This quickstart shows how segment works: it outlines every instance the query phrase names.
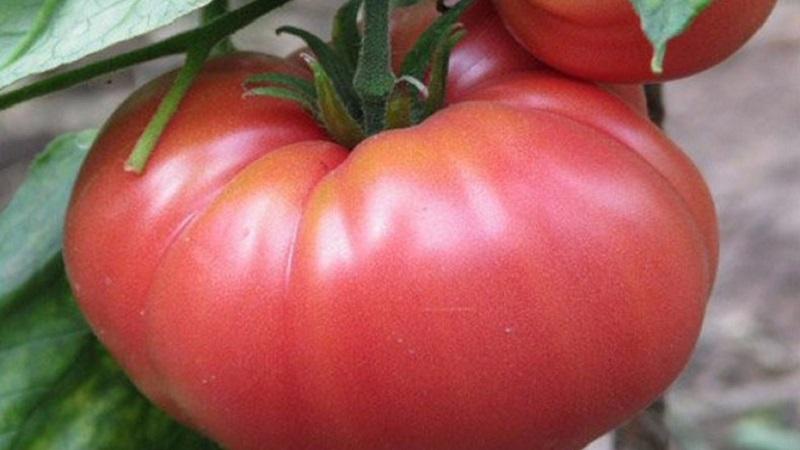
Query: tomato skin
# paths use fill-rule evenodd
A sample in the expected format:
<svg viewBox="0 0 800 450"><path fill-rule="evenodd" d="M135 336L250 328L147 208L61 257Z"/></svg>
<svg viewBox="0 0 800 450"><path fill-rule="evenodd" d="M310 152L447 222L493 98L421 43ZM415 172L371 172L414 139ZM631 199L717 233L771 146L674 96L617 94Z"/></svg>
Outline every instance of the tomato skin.
<svg viewBox="0 0 800 450"><path fill-rule="evenodd" d="M270 149L295 141L322 137L323 133L301 109L286 102L267 100L256 102L243 98L241 84L253 72L276 70L290 71L280 59L254 54L241 54L209 62L181 106L181 110L163 135L146 173L142 177L122 171L124 162L175 75L167 74L144 86L124 103L107 122L83 168L75 189L66 221L64 255L74 292L95 333L145 394L173 415L180 416L156 378L146 352L143 317L147 314L145 296L153 274L166 247L187 221L210 201L216 191L246 165Z"/></svg>
<svg viewBox="0 0 800 450"><path fill-rule="evenodd" d="M278 100L241 97L241 83L251 71L289 70L281 61L252 55L232 55L206 68L167 130L142 178L122 172L122 164L164 89L161 80L132 97L108 122L81 172L67 218L64 259L80 305L96 332L146 395L168 411L233 450L264 449L577 449L653 401L681 371L697 338L716 263L716 232L713 205L695 167L656 129L616 97L594 86L546 73L514 74L489 80L418 126L373 135L350 152L329 141L301 110Z"/></svg>
<svg viewBox="0 0 800 450"><path fill-rule="evenodd" d="M707 253L693 218L671 186L631 150L575 121L542 112L472 101L445 110L418 128L382 134L362 143L344 163L320 179L287 221L266 218L273 203L267 175L275 172L276 159L298 157L300 152L338 153L330 144L299 144L273 152L243 172L165 256L150 293L150 348L169 388L194 421L232 449L259 449L267 442L279 449L327 448L502 449L576 449L649 402L681 369L697 335L708 286ZM284 182L306 169L282 172ZM303 196L308 186L302 183L292 195ZM321 175L331 166L317 163ZM502 138L493 131L505 126Z"/></svg>
<svg viewBox="0 0 800 450"><path fill-rule="evenodd" d="M464 101L477 100L499 102L514 106L558 113L598 129L613 137L637 153L663 176L679 194L695 218L704 240L708 252L710 273L713 281L718 263L719 245L718 224L715 209L711 195L698 169L688 157L652 123L630 114L630 108L611 100L607 94L586 83L582 83L540 72L513 74L497 79L489 85L470 94ZM614 94L621 98L627 93Z"/></svg>
<svg viewBox="0 0 800 450"><path fill-rule="evenodd" d="M685 77L716 65L738 50L762 25L775 5L776 0L715 0L684 33L669 43L662 76L651 73L650 64L653 50L641 29L641 24L629 0L493 0L498 12L508 28L521 44L539 59L558 70L581 78L614 83L636 83Z"/></svg>

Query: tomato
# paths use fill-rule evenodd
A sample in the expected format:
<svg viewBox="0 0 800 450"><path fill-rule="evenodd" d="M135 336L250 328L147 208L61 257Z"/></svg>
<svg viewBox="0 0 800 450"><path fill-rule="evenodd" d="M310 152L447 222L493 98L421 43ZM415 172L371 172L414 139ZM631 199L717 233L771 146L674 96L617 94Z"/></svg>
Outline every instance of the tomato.
<svg viewBox="0 0 800 450"><path fill-rule="evenodd" d="M615 83L638 82L673 79L690 75L718 64L739 49L762 25L775 5L776 0L715 0L684 33L669 43L662 76L655 76L649 67L653 49L642 31L640 21L629 0L494 0L497 10L512 34L535 56L556 69L578 77Z"/></svg>
<svg viewBox="0 0 800 450"><path fill-rule="evenodd" d="M478 0L463 16L461 21L467 33L453 51L449 65L447 97L449 102L458 101L485 81L515 72L537 70L547 70L545 66L517 43L504 27L502 21L489 0ZM424 0L413 6L397 9L393 12L392 29L393 67L397 72L401 68L403 59L423 32L438 16L435 0ZM643 116L647 116L647 106L642 86L629 84L602 85L607 90L617 95Z"/></svg>
<svg viewBox="0 0 800 450"><path fill-rule="evenodd" d="M648 404L675 378L686 362L697 337L716 265L717 241L715 214L707 189L692 163L661 132L614 96L594 86L546 73L523 72L491 79L416 127L379 133L349 151L329 141L309 116L289 103L269 98L241 98L241 82L256 71L293 71L290 64L265 56L238 54L209 62L167 129L142 177L124 172L121 167L173 75L164 76L136 92L108 121L81 171L66 219L64 258L76 297L94 330L142 391L167 411L231 449L577 449Z"/></svg>

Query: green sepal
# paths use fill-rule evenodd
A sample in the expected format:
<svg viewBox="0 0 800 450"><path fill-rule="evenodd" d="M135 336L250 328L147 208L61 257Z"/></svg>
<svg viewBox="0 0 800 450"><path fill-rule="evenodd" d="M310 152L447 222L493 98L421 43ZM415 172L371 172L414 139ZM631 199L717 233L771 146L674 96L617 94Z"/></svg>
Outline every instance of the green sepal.
<svg viewBox="0 0 800 450"><path fill-rule="evenodd" d="M334 49L354 70L357 65L361 44L361 35L358 24L358 13L363 0L349 0L338 10L335 16L332 32L332 45Z"/></svg>
<svg viewBox="0 0 800 450"><path fill-rule="evenodd" d="M276 31L278 34L287 33L303 40L314 54L319 64L323 67L325 72L331 81L334 88L349 112L354 117L361 117L361 112L357 95L353 87L353 80L354 74L352 69L338 57L338 54L327 44L318 37L304 30L295 27L285 26L280 28Z"/></svg>
<svg viewBox="0 0 800 450"><path fill-rule="evenodd" d="M314 84L317 94L317 109L320 121L334 140L347 148L353 148L366 137L360 124L348 111L334 86L333 82L319 61L308 55L303 56L314 76Z"/></svg>
<svg viewBox="0 0 800 450"><path fill-rule="evenodd" d="M412 49L406 56L403 62L401 74L410 76L419 79L424 78L429 67L429 64L440 42L448 37L452 31L452 27L457 23L461 16L469 7L473 2L473 0L463 0L440 16L420 37Z"/></svg>
<svg viewBox="0 0 800 450"><path fill-rule="evenodd" d="M392 0L391 3L391 8L405 7L412 6L420 2L422 0Z"/></svg>
<svg viewBox="0 0 800 450"><path fill-rule="evenodd" d="M410 77L401 77L396 82L394 89L387 102L386 129L393 129L409 127L413 124L419 122L415 118L419 116L417 113L421 104L419 100L420 96L427 99L428 93L428 88L420 81Z"/></svg>
<svg viewBox="0 0 800 450"><path fill-rule="evenodd" d="M297 91L314 102L316 101L316 94L313 82L299 77L283 73L272 72L255 75L248 78L245 82L245 87L257 84L272 84L292 89Z"/></svg>
<svg viewBox="0 0 800 450"><path fill-rule="evenodd" d="M425 109L422 119L426 118L443 107L446 99L446 86L448 74L450 54L455 47L466 34L466 30L459 24L454 24L437 46L432 59L428 89L428 97L425 103Z"/></svg>
<svg viewBox="0 0 800 450"><path fill-rule="evenodd" d="M298 104L306 110L316 116L317 116L316 104L317 104L316 99L307 97L306 95L298 91L289 88L276 86L266 86L249 89L251 90L246 91L245 95L273 97L294 102Z"/></svg>

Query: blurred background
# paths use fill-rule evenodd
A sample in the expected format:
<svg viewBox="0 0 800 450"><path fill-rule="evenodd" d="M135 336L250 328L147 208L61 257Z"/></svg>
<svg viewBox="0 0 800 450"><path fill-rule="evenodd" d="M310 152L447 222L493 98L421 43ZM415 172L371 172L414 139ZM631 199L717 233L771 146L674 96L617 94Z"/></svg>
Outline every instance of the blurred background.
<svg viewBox="0 0 800 450"><path fill-rule="evenodd" d="M800 450L800 0L780 0L771 18L755 38L725 63L688 79L672 82L665 85L666 132L692 157L705 175L716 201L721 227L721 266L701 338L690 365L668 395L670 428L673 434L673 448L691 450L743 449L748 450ZM0 112L0 209L6 205L33 158L54 137L63 132L97 127L132 90L160 73L180 65L181 58L165 58ZM295 38L274 36L277 24L294 24L329 35L331 14L341 1L297 0L235 36L238 47L283 55L301 46ZM98 57L146 45L194 25L196 18L188 17L167 28L113 48ZM606 438L591 448L610 448Z"/></svg>

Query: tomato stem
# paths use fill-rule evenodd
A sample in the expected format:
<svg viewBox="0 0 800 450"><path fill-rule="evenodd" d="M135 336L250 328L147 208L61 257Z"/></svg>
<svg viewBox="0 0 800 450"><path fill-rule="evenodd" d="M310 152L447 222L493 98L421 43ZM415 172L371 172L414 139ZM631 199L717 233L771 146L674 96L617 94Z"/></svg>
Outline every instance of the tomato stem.
<svg viewBox="0 0 800 450"><path fill-rule="evenodd" d="M447 74L450 52L464 35L464 29L456 22L474 0L463 0L440 16L422 35L405 58L400 75L395 75L391 65L391 49L389 19L392 6L409 2L394 0L348 0L335 16L333 41L330 45L309 32L293 27L280 27L277 32L292 34L304 40L316 57L306 60L314 76L315 95L305 91L306 81L264 74L251 77L245 84L271 84L276 86L251 89L247 93L295 100L312 113L335 141L351 149L365 138L387 129L407 127L420 122L444 105ZM364 26L363 37L357 23L358 7L364 5ZM317 103L310 108L308 98L314 98ZM427 86L422 82L426 79L430 80Z"/></svg>
<svg viewBox="0 0 800 450"><path fill-rule="evenodd" d="M213 46L206 43L200 43L188 51L185 65L180 69L173 84L162 101L147 127L138 140L130 156L125 165L125 170L140 174L144 169L148 160L166 127L178 108L182 100L202 68L205 61L209 55Z"/></svg>
<svg viewBox="0 0 800 450"><path fill-rule="evenodd" d="M353 86L362 103L364 118L364 128L367 135L372 135L384 129L386 120L387 101L395 85L395 77L391 68L391 52L389 32L389 18L390 4L389 0L372 0L365 2L365 30L357 65L353 81Z"/></svg>

